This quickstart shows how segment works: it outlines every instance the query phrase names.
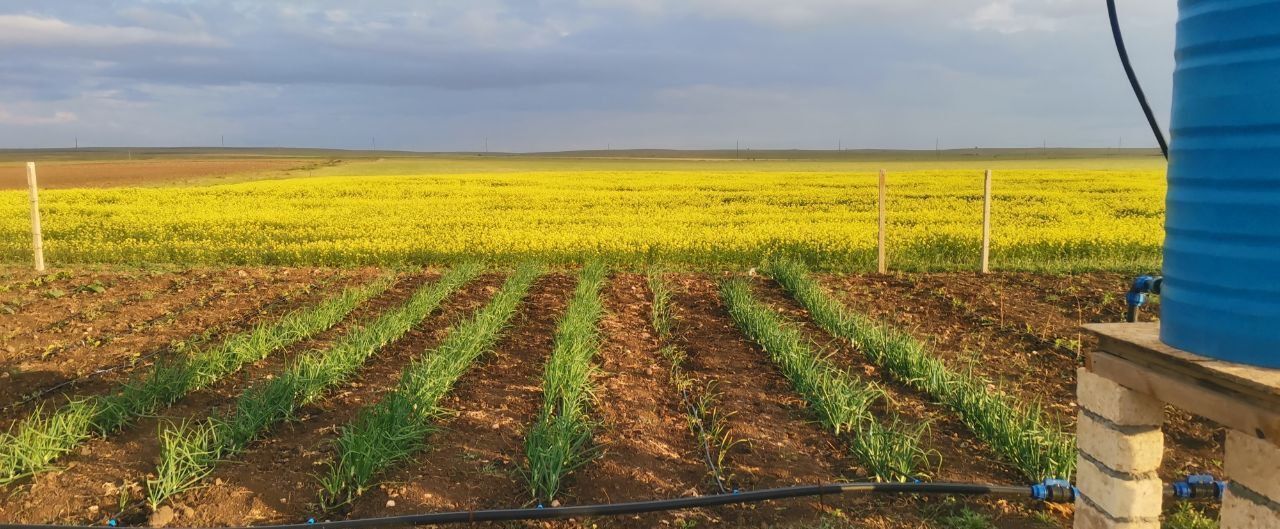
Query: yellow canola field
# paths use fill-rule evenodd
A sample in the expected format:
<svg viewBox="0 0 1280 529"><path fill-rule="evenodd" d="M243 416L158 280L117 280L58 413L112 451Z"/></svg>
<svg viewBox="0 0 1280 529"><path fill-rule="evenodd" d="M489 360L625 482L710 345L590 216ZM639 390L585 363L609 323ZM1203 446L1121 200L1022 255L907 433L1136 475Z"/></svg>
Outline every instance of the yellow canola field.
<svg viewBox="0 0 1280 529"><path fill-rule="evenodd" d="M741 171L713 166L705 170L550 171L491 173L327 176L196 187L94 189L46 191L41 194L47 260L53 263L300 264L344 265L441 263L477 257L501 261L536 258L559 263L579 262L598 255L620 265L660 262L699 267L755 265L771 254L787 253L832 271L874 269L876 230L876 174L871 171ZM1061 271L1153 269L1159 265L1165 183L1163 171L1133 168L1118 170L1060 169L1009 169L996 172L992 256L994 268ZM981 227L982 172L966 168L892 172L890 176L888 251L891 267L900 270L973 269L978 265ZM0 259L14 263L31 259L26 193L0 192Z"/></svg>

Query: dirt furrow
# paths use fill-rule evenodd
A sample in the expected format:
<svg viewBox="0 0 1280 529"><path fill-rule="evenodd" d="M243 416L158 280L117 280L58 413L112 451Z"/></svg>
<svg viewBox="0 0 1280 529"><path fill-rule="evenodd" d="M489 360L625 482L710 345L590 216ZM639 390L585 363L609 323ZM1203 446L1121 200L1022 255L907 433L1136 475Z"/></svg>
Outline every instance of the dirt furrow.
<svg viewBox="0 0 1280 529"><path fill-rule="evenodd" d="M58 521L70 523L102 523L119 513L121 501L129 502L132 509L142 497L142 486L157 464L160 451L157 434L162 427L184 421L203 419L219 407L232 402L246 389L283 368L290 359L303 352L324 346L351 328L405 300L412 291L411 285L426 279L403 280L385 293L361 305L340 324L316 337L278 352L204 389L195 391L173 405L160 411L158 416L140 419L137 423L107 438L92 438L59 462L59 470L40 475L7 491L6 501L0 502L0 521L39 523ZM373 269L362 269L349 274L350 278L326 292L316 291L305 300L298 300L298 306L314 303L337 292L337 288L367 281L377 274ZM281 314L289 310L282 306Z"/></svg>
<svg viewBox="0 0 1280 529"><path fill-rule="evenodd" d="M355 517L441 510L495 508L526 504L530 497L520 470L524 460L525 433L536 417L541 397L542 370L552 347L555 326L564 312L576 282L573 275L557 273L540 278L492 353L484 357L461 378L445 404L457 414L441 424L441 430L429 438L427 450L387 474L382 485L368 492L351 506L349 516Z"/></svg>
<svg viewBox="0 0 1280 529"><path fill-rule="evenodd" d="M716 279L703 276L671 276L674 343L687 354L686 373L701 383L714 383L719 395L719 405L731 432L744 441L729 452L727 469L731 474L729 480L747 490L796 485L808 485L836 481L848 473L851 463L834 438L822 431L805 409L805 404L764 353L737 329L720 299ZM812 519L848 504L849 498L809 498L714 510L720 520L739 525L758 522L755 516L792 520Z"/></svg>
<svg viewBox="0 0 1280 529"><path fill-rule="evenodd" d="M593 412L601 421L595 440L601 454L567 480L566 498L573 503L607 503L697 495L711 492L712 486L706 478L707 470L690 435L677 389L671 385L659 351L659 340L649 321L651 307L644 275L619 272L613 276L602 293L607 313L601 323L603 342L597 359L601 373L595 380L596 397ZM684 518L684 514L666 513L633 518L629 522L645 527L668 524Z"/></svg>
<svg viewBox="0 0 1280 529"><path fill-rule="evenodd" d="M332 455L331 445L341 427L353 419L360 409L377 401L398 382L403 369L441 341L452 327L472 314L491 298L504 279L498 274L486 274L447 299L440 308L402 338L379 352L348 382L323 399L299 410L296 419L279 426L266 437L235 458L234 463L218 467L206 481L207 486L175 498L176 511L183 513L179 523L183 525L216 526L243 523L296 523L318 514L315 503L319 493L316 476L325 470L324 465Z"/></svg>
<svg viewBox="0 0 1280 529"><path fill-rule="evenodd" d="M979 324L959 304L928 293L918 281L888 276L827 277L824 281L852 309L901 328L929 344L929 350L956 368L973 368L976 372L1000 382L1003 388L1024 402L1038 403L1070 430L1076 419L1075 388L1077 362L1058 351L1050 352L1038 344L1044 343L1030 335ZM1182 479L1190 472L1221 473L1220 456L1225 431L1211 423L1170 408L1166 416L1166 455L1160 474L1167 480ZM1013 289L1020 292L1005 301L1007 308L1002 315L989 315L987 319L1003 317L1010 326L1035 329L1047 313L1033 299L1041 294L1027 293L1026 289ZM960 281L946 284L954 299L970 299L978 296L972 292L993 289L988 283ZM1098 286L1063 289L1079 300L1105 297L1110 281L1100 281ZM1094 310L1090 319L1108 318L1107 311ZM1056 334L1068 333L1071 327L1057 327ZM1066 306L1055 309L1060 314L1073 309ZM1029 322L1025 315L1038 315ZM1014 279L1013 284L1020 284L1024 279ZM1099 302L1097 306L1106 307L1108 303Z"/></svg>
<svg viewBox="0 0 1280 529"><path fill-rule="evenodd" d="M922 446L935 452L937 466L923 469L927 478L940 481L978 481L998 483L1017 483L1023 480L1016 470L1000 460L998 454L976 437L952 412L899 382L889 373L870 362L864 355L846 341L835 338L814 323L807 310L787 295L780 285L770 280L755 280L755 291L760 297L797 326L815 346L815 353L831 354L830 359L862 380L876 384L886 392L886 399L873 408L873 412L883 420L890 412L904 419L909 427L921 424L928 424L928 432L923 440Z"/></svg>
<svg viewBox="0 0 1280 529"><path fill-rule="evenodd" d="M31 306L29 310L16 314L0 327L0 335L6 336L13 332L26 330L38 335L55 335L76 322L91 322L105 315L114 309L155 295L169 288L174 284L169 274L139 272L131 274L124 274L92 280L59 297ZM196 274L192 270L174 276L183 279L188 279Z"/></svg>
<svg viewBox="0 0 1280 529"><path fill-rule="evenodd" d="M39 402L62 402L65 395L98 393L120 382L138 369L151 364L154 359L167 356L231 333L247 329L255 322L295 306L313 294L307 290L316 282L327 283L328 278L282 271L274 277L221 286L222 295L215 301L204 302L198 299L172 313L165 324L126 331L111 342L91 349L93 354L77 349L37 362L25 362L5 376L7 383L0 390L0 402L6 403L2 417L8 420L28 412Z"/></svg>

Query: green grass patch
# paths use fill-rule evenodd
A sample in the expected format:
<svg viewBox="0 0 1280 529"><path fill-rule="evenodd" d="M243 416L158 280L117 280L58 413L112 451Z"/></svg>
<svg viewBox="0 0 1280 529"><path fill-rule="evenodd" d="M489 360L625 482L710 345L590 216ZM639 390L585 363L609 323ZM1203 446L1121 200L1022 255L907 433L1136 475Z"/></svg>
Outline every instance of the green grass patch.
<svg viewBox="0 0 1280 529"><path fill-rule="evenodd" d="M440 345L404 370L394 391L381 401L362 410L354 421L344 428L337 442L337 456L320 480L323 490L320 502L326 510L349 503L366 491L377 474L395 463L406 459L426 445L426 436L436 428L436 421L448 413L441 402L475 360L492 348L541 271L541 266L527 264L518 268L489 303L469 320L452 329Z"/></svg>
<svg viewBox="0 0 1280 529"><path fill-rule="evenodd" d="M1162 528L1167 529L1219 529L1220 525L1218 520L1208 516L1202 511L1194 505L1188 502L1180 502L1172 513L1166 516L1162 524Z"/></svg>
<svg viewBox="0 0 1280 529"><path fill-rule="evenodd" d="M383 276L365 286L347 289L340 294L309 308L293 311L277 320L233 336L218 344L171 362L156 364L147 374L127 382L113 393L75 400L46 415L40 409L0 436L0 486L50 469L56 460L94 434L105 436L124 428L140 417L153 414L188 394L238 371L243 365L263 359L273 352L313 336L337 324L361 303L386 290L392 282L392 276Z"/></svg>
<svg viewBox="0 0 1280 529"><path fill-rule="evenodd" d="M255 386L241 395L228 417L217 417L167 428L161 432L161 460L154 478L148 479L148 502L154 509L173 495L197 485L218 462L237 453L268 430L271 425L289 418L299 407L323 397L329 389L352 376L372 355L386 345L398 339L438 308L441 302L483 271L483 265L467 264L452 268L438 280L417 290L405 304L346 334L326 349L312 351L300 357L285 371L266 383Z"/></svg>
<svg viewBox="0 0 1280 529"><path fill-rule="evenodd" d="M1070 478L1075 470L1076 453L1074 437L1059 424L1047 418L1038 405L1020 401L1000 391L992 391L993 382L970 371L954 371L927 350L923 344L906 333L848 310L813 279L803 265L792 261L777 261L767 266L767 271L797 300L808 310L815 323L834 336L847 340L860 350L874 363L884 368L901 382L927 394L954 411L968 427L1031 480L1037 482L1047 478Z"/></svg>
<svg viewBox="0 0 1280 529"><path fill-rule="evenodd" d="M553 348L545 368L542 389L543 399L540 412L526 439L527 477L530 491L535 501L551 501L560 489L563 477L589 460L593 423L589 416L591 393L591 378L595 368L592 361L598 350L600 339L597 325L604 312L600 291L606 279L607 268L598 261L584 267L570 302L555 331Z"/></svg>
<svg viewBox="0 0 1280 529"><path fill-rule="evenodd" d="M903 481L921 476L928 463L928 452L919 445L926 426L910 427L894 416L888 425L882 425L870 411L870 407L885 396L883 390L834 365L827 357L813 351L801 331L753 296L749 283L739 277L721 282L721 295L733 320L746 335L761 345L799 394L804 397L821 423L835 434L846 438L853 454L867 469L874 478L885 481Z"/></svg>

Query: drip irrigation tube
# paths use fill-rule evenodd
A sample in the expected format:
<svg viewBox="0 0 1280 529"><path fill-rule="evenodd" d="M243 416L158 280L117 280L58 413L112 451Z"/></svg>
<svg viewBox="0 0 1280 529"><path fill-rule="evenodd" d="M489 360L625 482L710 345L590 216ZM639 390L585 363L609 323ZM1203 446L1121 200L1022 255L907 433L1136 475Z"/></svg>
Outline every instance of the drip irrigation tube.
<svg viewBox="0 0 1280 529"><path fill-rule="evenodd" d="M308 520L304 523L242 527L221 527L215 529L358 529L381 527L452 524L462 523L542 520L589 516L615 516L752 503L780 499L861 493L966 495L996 495L1017 496L1054 503L1073 503L1077 492L1067 481L1050 479L1035 485L998 485L963 483L891 483L855 482L778 488L660 500L545 508L541 507L426 513L383 517L327 521ZM1164 494L1185 500L1213 498L1220 501L1226 484L1208 475L1191 475L1186 480L1165 486ZM95 529L103 526L22 524L0 524L0 529ZM118 526L113 519L109 526Z"/></svg>
<svg viewBox="0 0 1280 529"><path fill-rule="evenodd" d="M573 517L624 515L749 503L780 499L832 495L860 492L965 495L999 494L1031 497L1031 487L957 483L839 483L835 484L790 487L662 500L547 508L524 508L430 513L372 518L247 527L243 528L227 527L217 529L356 529L395 526L558 519ZM0 529L88 529L94 526L20 524L0 524Z"/></svg>

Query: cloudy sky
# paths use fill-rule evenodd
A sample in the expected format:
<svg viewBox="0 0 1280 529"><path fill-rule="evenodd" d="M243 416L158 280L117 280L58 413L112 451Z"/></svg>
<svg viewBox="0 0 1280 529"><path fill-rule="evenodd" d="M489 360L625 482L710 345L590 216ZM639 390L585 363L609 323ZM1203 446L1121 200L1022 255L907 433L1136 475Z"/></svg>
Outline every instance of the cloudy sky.
<svg viewBox="0 0 1280 529"><path fill-rule="evenodd" d="M77 136L82 146L217 146L224 136L227 146L299 146L433 150L481 150L487 137L492 150L515 151L636 147L732 148L735 142L758 148L921 148L991 146L1154 146L1114 54L1102 0L366 0L252 1L230 0L3 0L0 4L0 148L70 146ZM1131 54L1162 121L1167 123L1175 10L1170 0L1118 0Z"/></svg>

